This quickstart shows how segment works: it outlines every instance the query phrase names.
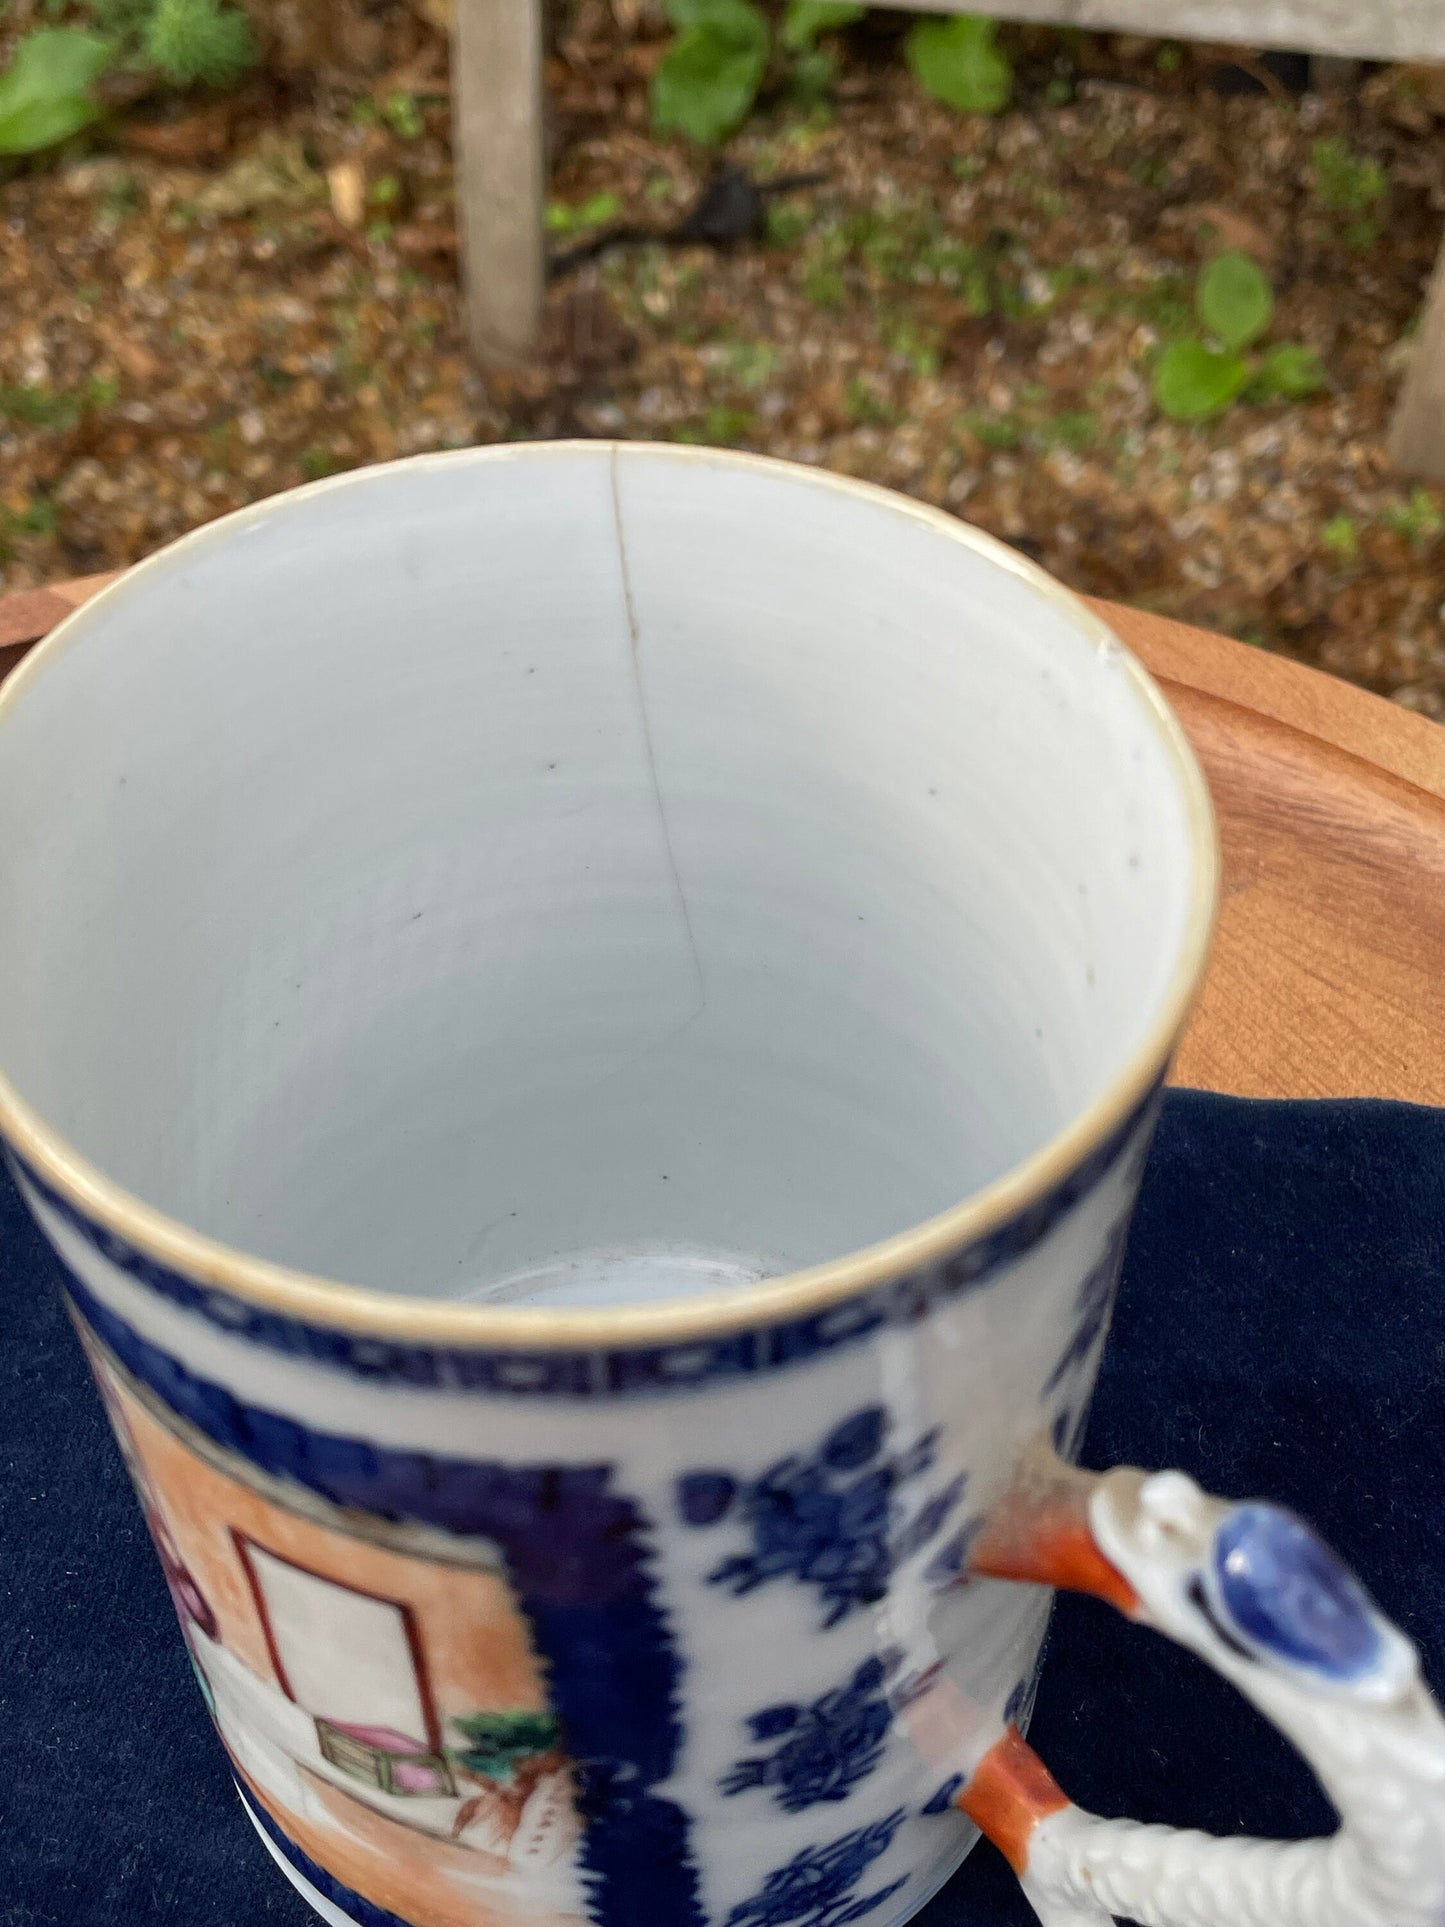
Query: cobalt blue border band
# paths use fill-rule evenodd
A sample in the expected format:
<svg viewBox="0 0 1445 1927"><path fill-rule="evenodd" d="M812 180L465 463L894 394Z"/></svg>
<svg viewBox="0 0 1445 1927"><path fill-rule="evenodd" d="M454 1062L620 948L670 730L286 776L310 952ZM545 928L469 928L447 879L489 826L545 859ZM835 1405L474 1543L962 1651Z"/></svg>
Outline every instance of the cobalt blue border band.
<svg viewBox="0 0 1445 1927"><path fill-rule="evenodd" d="M285 1860L327 1900L356 1921L359 1927L414 1927L411 1923L367 1900L337 1880L289 1839L239 1777L236 1786L249 1814Z"/></svg>
<svg viewBox="0 0 1445 1927"><path fill-rule="evenodd" d="M682 1738L680 1703L682 1665L654 1591L649 1524L635 1500L614 1488L610 1465L517 1465L381 1447L366 1440L314 1431L283 1415L245 1404L221 1386L199 1377L104 1306L70 1273L66 1286L77 1314L123 1368L170 1410L220 1447L270 1475L290 1480L343 1510L493 1541L502 1554L508 1578L547 1671L548 1696L578 1775L577 1802L585 1823L579 1857L594 1919L603 1927L704 1927L684 1810L652 1790L673 1773ZM393 1927L393 1917L378 1911L362 1927Z"/></svg>
<svg viewBox="0 0 1445 1927"><path fill-rule="evenodd" d="M663 1346L591 1351L434 1348L350 1333L256 1307L218 1287L203 1285L160 1264L85 1215L13 1152L9 1153L21 1177L104 1259L165 1300L251 1345L332 1368L368 1382L469 1391L510 1397L617 1398L693 1388L702 1383L745 1377L806 1361L888 1326L915 1323L941 1303L977 1288L1003 1267L1033 1249L1108 1173L1156 1111L1161 1081L1120 1126L1053 1189L1005 1223L928 1268L887 1281L831 1307L762 1327Z"/></svg>

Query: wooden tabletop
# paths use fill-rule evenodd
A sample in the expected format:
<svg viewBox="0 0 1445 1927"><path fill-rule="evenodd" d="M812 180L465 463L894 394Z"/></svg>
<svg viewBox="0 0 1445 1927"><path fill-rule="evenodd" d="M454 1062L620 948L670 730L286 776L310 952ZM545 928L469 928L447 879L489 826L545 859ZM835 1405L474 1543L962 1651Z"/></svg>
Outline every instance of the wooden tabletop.
<svg viewBox="0 0 1445 1927"><path fill-rule="evenodd" d="M1445 1105L1445 728L1328 677L1239 643L1116 605L1095 605L1159 680L1201 757L1219 811L1224 853L1224 887L1219 935L1201 1002L1176 1066L1176 1081L1251 1096L1381 1096ZM0 599L0 677L57 622L113 578L100 576Z"/></svg>

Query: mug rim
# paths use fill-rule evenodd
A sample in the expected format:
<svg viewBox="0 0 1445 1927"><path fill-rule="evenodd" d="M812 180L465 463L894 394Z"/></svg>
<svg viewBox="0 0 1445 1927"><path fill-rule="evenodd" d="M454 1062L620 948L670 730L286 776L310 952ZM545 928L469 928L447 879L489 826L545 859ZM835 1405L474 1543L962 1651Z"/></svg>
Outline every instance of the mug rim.
<svg viewBox="0 0 1445 1927"><path fill-rule="evenodd" d="M1074 593L1008 544L944 511L882 486L772 456L685 444L573 439L442 451L375 464L269 496L189 532L143 559L57 625L0 684L0 729L42 675L101 612L209 543L229 540L292 500L367 486L374 478L404 471L577 457L642 457L777 474L905 516L1007 570L1055 606L1098 650L1119 665L1167 757L1184 804L1193 876L1188 909L1169 980L1151 1026L1096 1097L1034 1151L961 1201L898 1233L806 1268L681 1299L586 1308L406 1298L261 1259L191 1228L118 1185L41 1118L0 1068L0 1133L15 1155L81 1212L149 1258L259 1309L366 1336L464 1349L585 1351L712 1338L823 1312L985 1237L1045 1198L1127 1125L1161 1082L1199 996L1216 927L1221 860L1217 820L1205 778L1182 726L1153 679L1107 624Z"/></svg>

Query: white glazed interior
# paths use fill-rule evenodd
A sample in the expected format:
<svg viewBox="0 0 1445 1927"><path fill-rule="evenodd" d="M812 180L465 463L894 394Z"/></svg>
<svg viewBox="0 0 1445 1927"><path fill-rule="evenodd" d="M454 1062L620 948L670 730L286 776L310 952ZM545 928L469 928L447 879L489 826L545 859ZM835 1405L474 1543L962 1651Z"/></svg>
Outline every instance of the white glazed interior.
<svg viewBox="0 0 1445 1927"><path fill-rule="evenodd" d="M882 494L772 464L695 452L589 446L479 452L371 471L270 503L191 538L101 600L29 676L0 734L0 1067L44 1124L136 1197L216 1240L288 1266L405 1295L578 1302L667 1297L816 1264L945 1210L1035 1152L1107 1089L1152 1032L1177 978L1201 862L1171 747L1120 652L997 548Z"/></svg>

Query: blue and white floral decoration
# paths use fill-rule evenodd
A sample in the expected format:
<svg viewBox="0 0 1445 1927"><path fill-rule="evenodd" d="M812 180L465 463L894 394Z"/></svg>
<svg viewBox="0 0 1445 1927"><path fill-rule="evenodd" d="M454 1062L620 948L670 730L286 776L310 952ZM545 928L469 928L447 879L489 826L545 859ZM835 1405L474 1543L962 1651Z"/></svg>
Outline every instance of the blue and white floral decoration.
<svg viewBox="0 0 1445 1927"><path fill-rule="evenodd" d="M776 1704L753 1714L746 1724L759 1747L776 1740L773 1750L741 1758L722 1779L722 1791L730 1796L754 1789L767 1789L785 1812L800 1812L816 1804L842 1801L881 1761L893 1715L884 1687L903 1659L897 1650L865 1660L847 1682L806 1705Z"/></svg>
<svg viewBox="0 0 1445 1927"><path fill-rule="evenodd" d="M750 1482L718 1469L685 1473L677 1482L678 1507L687 1524L705 1529L729 1517L745 1525L752 1542L749 1550L728 1557L707 1576L739 1597L774 1579L789 1578L816 1589L824 1611L822 1627L830 1628L853 1612L883 1600L894 1568L939 1535L963 1494L967 1476L962 1474L926 1501L910 1520L903 1517L902 1490L934 1467L938 1434L936 1427L896 1455L884 1452L890 1422L885 1407L875 1405L859 1410L833 1428L812 1454L788 1456ZM940 1584L956 1574L956 1568L935 1574Z"/></svg>
<svg viewBox="0 0 1445 1927"><path fill-rule="evenodd" d="M725 1927L844 1927L873 1913L906 1884L907 1874L858 1900L854 1892L870 1865L887 1850L906 1815L902 1808L866 1827L857 1829L824 1846L804 1849L784 1866L771 1872L759 1894L731 1909Z"/></svg>

